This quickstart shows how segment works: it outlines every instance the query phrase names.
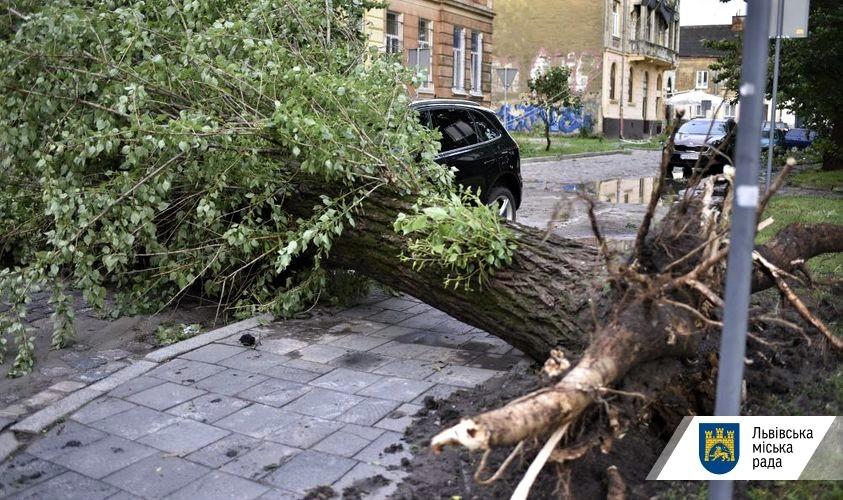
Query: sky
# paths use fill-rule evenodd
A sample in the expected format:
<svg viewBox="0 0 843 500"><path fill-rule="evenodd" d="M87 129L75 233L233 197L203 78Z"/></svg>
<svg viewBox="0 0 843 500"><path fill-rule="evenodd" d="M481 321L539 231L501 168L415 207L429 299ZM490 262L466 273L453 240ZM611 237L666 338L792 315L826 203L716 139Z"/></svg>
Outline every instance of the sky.
<svg viewBox="0 0 843 500"><path fill-rule="evenodd" d="M694 25L725 24L729 24L733 15L739 12L744 15L746 8L745 0L732 0L726 3L722 3L718 0L680 0L680 22L681 26Z"/></svg>

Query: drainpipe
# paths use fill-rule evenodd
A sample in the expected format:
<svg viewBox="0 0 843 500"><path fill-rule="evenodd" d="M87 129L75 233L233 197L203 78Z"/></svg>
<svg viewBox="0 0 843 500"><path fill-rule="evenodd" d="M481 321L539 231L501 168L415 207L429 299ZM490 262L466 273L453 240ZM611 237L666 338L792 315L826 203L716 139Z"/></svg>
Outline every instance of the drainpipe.
<svg viewBox="0 0 843 500"><path fill-rule="evenodd" d="M625 64L626 60L626 43L627 39L626 24L627 5L626 0L623 0L621 9L622 23L622 33L621 50L622 54L621 67L621 86L619 96L619 138L624 139L624 87L623 83L626 76Z"/></svg>

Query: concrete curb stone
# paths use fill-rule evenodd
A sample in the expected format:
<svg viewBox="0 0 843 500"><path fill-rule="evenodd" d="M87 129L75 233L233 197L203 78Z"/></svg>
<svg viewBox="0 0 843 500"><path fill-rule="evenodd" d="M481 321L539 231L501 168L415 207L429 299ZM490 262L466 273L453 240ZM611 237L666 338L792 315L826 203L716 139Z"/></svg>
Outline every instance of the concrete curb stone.
<svg viewBox="0 0 843 500"><path fill-rule="evenodd" d="M567 154L553 155L527 158L523 158L521 161L522 165L527 164L553 162L564 160L582 158L614 155L619 154L624 155L628 155L632 154L633 149L623 149L610 151L590 152Z"/></svg>
<svg viewBox="0 0 843 500"><path fill-rule="evenodd" d="M12 432L5 432L0 435L0 464L7 459L10 455L16 451L20 444Z"/></svg>
<svg viewBox="0 0 843 500"><path fill-rule="evenodd" d="M225 338L245 330L256 327L265 321L271 321L273 317L266 314L253 317L248 319L233 323L186 340L162 348L145 355L145 360L159 363L176 357L180 355L211 343Z"/></svg>

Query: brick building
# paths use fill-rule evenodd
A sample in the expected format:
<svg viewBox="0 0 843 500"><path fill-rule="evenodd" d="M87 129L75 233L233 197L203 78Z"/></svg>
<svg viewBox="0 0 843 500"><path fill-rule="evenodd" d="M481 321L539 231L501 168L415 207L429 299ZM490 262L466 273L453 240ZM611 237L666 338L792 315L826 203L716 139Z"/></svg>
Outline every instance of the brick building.
<svg viewBox="0 0 843 500"><path fill-rule="evenodd" d="M366 22L370 43L389 53L398 53L406 65L420 68L427 77L427 81L415 89L418 98L456 98L473 100L486 105L491 104L491 64L493 19L492 0L390 0L386 9L373 9L368 12Z"/></svg>
<svg viewBox="0 0 843 500"><path fill-rule="evenodd" d="M572 86L583 95L586 111L593 116L596 131L608 136L641 137L660 132L664 126L667 77L676 66L676 52L679 42L678 0L496 0L494 67L513 67L519 71L515 88L511 89L510 96L526 90L529 78L544 67L552 65L566 65L572 69ZM496 103L503 99L503 90L499 81L495 81L494 96Z"/></svg>

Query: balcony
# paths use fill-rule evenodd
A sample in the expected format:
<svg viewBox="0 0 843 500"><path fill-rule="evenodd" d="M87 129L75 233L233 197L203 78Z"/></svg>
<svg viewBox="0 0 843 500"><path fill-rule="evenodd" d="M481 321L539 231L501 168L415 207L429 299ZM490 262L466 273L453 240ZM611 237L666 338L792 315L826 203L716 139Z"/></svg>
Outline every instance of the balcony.
<svg viewBox="0 0 843 500"><path fill-rule="evenodd" d="M633 57L633 60L645 60L660 65L671 67L676 67L677 53L667 47L649 42L645 40L630 40L629 45L629 51L630 55L639 57Z"/></svg>

